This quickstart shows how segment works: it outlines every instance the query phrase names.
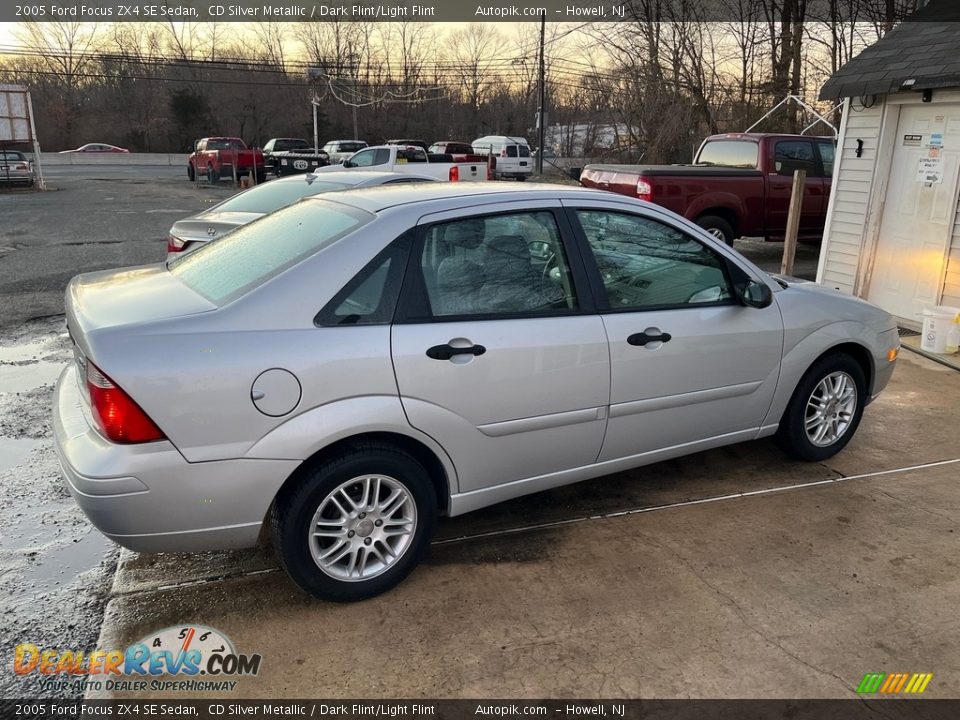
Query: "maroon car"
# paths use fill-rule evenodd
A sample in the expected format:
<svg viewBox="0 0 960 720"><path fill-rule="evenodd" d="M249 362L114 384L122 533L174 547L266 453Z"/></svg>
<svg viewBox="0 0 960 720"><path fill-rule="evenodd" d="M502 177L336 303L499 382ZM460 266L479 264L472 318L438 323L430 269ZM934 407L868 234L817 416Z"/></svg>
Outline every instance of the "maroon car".
<svg viewBox="0 0 960 720"><path fill-rule="evenodd" d="M580 177L581 184L653 202L684 216L730 244L738 237L762 237L769 240L782 239L785 233L794 172L801 168L807 171L799 234L801 240L818 241L822 238L833 170L835 145L833 138L792 135L731 133L708 137L701 146L693 164L664 166L648 165L586 165Z"/></svg>

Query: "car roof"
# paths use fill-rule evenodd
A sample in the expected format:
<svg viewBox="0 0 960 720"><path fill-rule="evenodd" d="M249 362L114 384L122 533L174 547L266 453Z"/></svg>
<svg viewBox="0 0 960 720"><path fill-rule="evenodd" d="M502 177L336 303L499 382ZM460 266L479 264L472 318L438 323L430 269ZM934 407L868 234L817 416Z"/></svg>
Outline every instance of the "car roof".
<svg viewBox="0 0 960 720"><path fill-rule="evenodd" d="M500 182L455 183L447 182L410 183L370 187L353 190L345 190L338 192L335 200L375 214L395 206L436 202L458 198L470 199L465 204L485 204L496 201L513 202L526 200L587 199L625 200L605 191L544 183L509 184ZM313 201L319 196L310 196L305 202ZM331 195L326 195L326 200L332 200Z"/></svg>

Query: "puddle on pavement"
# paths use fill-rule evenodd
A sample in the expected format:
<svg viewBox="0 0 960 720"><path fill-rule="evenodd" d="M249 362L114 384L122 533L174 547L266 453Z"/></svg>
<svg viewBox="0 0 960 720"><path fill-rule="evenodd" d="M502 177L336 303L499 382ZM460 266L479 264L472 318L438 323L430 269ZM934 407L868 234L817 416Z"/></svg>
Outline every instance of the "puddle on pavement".
<svg viewBox="0 0 960 720"><path fill-rule="evenodd" d="M25 392L45 385L54 383L65 365L65 362L38 362L33 364L23 365L0 365L0 393L13 393Z"/></svg>
<svg viewBox="0 0 960 720"><path fill-rule="evenodd" d="M25 460L33 449L41 444L38 440L28 439L15 439L4 437L0 437L0 473L15 467Z"/></svg>

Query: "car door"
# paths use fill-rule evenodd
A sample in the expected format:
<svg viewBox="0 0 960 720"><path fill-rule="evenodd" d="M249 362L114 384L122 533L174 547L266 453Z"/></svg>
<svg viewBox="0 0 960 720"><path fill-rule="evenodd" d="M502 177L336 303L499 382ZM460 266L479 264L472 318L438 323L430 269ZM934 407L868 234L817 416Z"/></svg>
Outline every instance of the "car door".
<svg viewBox="0 0 960 720"><path fill-rule="evenodd" d="M704 446L754 437L771 403L778 378L783 342L783 323L776 302L763 309L747 307L736 300L736 286L745 283L749 275L718 246L656 211L639 212L628 207L565 201L581 242L610 345L611 375L611 400L607 430L599 461L607 461L698 443Z"/></svg>
<svg viewBox="0 0 960 720"><path fill-rule="evenodd" d="M584 276L557 200L528 209L529 203L497 203L497 213L466 215L462 210L422 218L392 332L392 353L400 396L410 424L436 439L448 452L456 468L462 493L587 465L595 461L603 439L609 395L609 359L604 325L594 309Z"/></svg>
<svg viewBox="0 0 960 720"><path fill-rule="evenodd" d="M824 182L814 150L814 142L807 140L778 140L773 143L773 163L767 175L767 234L782 238L786 228L793 183L794 170L806 169L806 176L799 229L801 235L812 235L822 231L826 200Z"/></svg>

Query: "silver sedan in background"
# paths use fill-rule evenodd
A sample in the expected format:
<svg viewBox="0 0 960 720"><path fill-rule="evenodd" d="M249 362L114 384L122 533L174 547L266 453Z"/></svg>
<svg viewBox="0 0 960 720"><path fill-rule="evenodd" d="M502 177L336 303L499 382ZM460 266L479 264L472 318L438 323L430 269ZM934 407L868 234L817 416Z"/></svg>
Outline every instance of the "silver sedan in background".
<svg viewBox="0 0 960 720"><path fill-rule="evenodd" d="M361 172L336 172L325 175L322 179L311 173L294 175L255 186L195 215L175 222L169 232L167 242L168 258L180 253L193 250L205 243L218 238L230 231L305 197L332 191L401 183L424 182L437 182L436 178L406 173L365 171Z"/></svg>
<svg viewBox="0 0 960 720"><path fill-rule="evenodd" d="M23 152L11 150L0 150L0 186L20 184L20 185L33 186L35 182L35 173L33 164Z"/></svg>
<svg viewBox="0 0 960 720"><path fill-rule="evenodd" d="M165 264L79 275L68 284L65 315L77 358L58 379L54 409L55 444L70 491L92 522L113 541L138 551L187 551L252 546L266 523L282 566L302 589L318 597L343 601L370 597L395 585L412 570L427 548L438 515L454 516L539 491L725 445L771 436L792 456L810 461L829 459L853 439L865 407L889 382L900 345L892 316L865 302L810 283L769 275L692 223L658 206L603 192L563 187L433 183L345 191L304 199Z"/></svg>

